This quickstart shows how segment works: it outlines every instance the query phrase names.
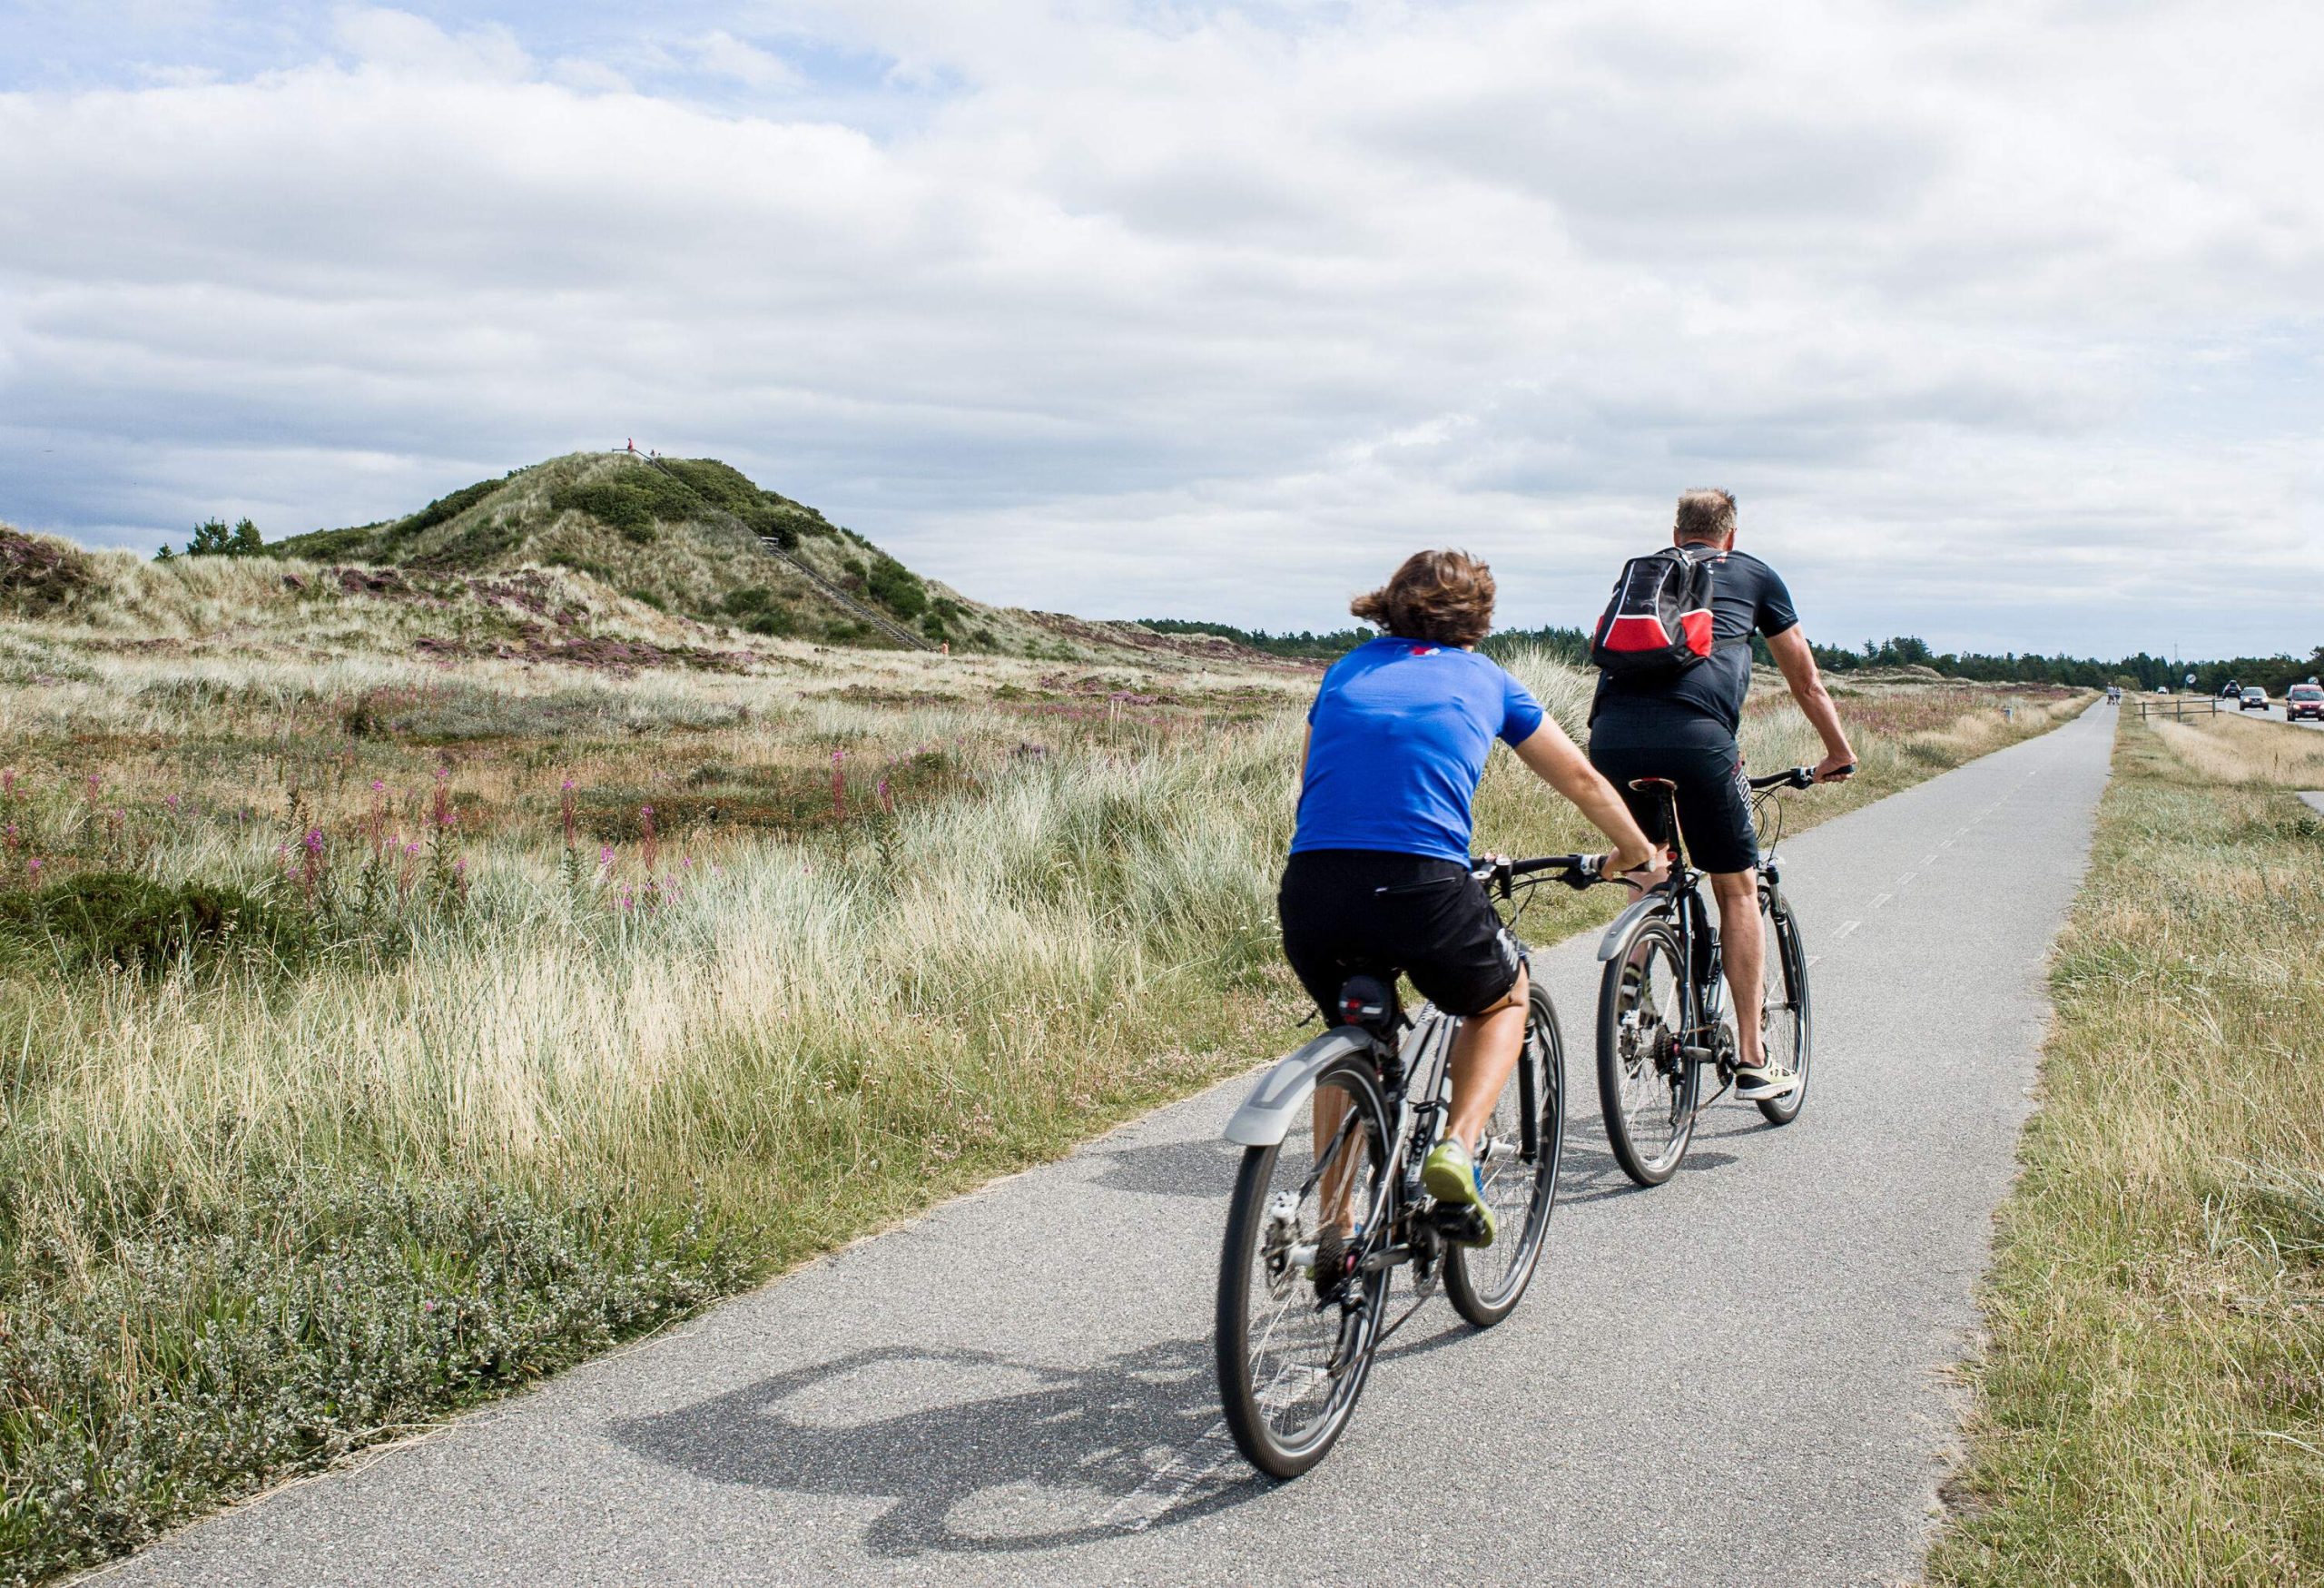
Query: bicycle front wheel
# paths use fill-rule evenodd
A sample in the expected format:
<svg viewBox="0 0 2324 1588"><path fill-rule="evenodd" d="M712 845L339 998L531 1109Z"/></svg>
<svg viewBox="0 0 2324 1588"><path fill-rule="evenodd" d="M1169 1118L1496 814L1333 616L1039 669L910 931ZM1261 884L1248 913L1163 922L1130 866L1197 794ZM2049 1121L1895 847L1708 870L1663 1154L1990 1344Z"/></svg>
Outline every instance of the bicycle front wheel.
<svg viewBox="0 0 2324 1588"><path fill-rule="evenodd" d="M1556 1012L1547 990L1537 981L1531 987L1524 1043L1516 1070L1500 1096L1473 1156L1498 1231L1494 1245L1488 1248L1452 1246L1444 1261L1447 1296L1459 1314L1477 1327L1492 1327L1514 1310L1539 1263L1553 1208L1564 1133L1564 1055Z"/></svg>
<svg viewBox="0 0 2324 1588"><path fill-rule="evenodd" d="M1759 1100L1757 1105L1768 1123L1783 1126L1797 1117L1807 1094L1812 1045L1812 1021L1804 935L1786 899L1771 893L1763 906L1762 1037L1769 1060L1790 1067L1797 1075L1797 1086L1783 1097Z"/></svg>
<svg viewBox="0 0 2324 1588"><path fill-rule="evenodd" d="M1349 1054L1325 1066L1305 1107L1278 1145L1246 1149L1231 1204L1216 1302L1216 1362L1224 1415L1239 1449L1256 1468L1279 1479L1297 1476L1319 1462L1344 1431L1367 1376L1387 1297L1389 1269L1364 1272L1362 1258L1384 1233L1366 1227L1385 1213L1388 1126L1384 1101L1369 1060Z"/></svg>
<svg viewBox="0 0 2324 1588"><path fill-rule="evenodd" d="M1606 966L1599 1001L1598 1072L1603 1116L1610 1150L1625 1174L1640 1185L1660 1185L1672 1175L1690 1143L1696 1118L1699 1068L1683 1052L1687 1017L1687 972L1679 938L1666 922L1650 916L1641 919Z"/></svg>

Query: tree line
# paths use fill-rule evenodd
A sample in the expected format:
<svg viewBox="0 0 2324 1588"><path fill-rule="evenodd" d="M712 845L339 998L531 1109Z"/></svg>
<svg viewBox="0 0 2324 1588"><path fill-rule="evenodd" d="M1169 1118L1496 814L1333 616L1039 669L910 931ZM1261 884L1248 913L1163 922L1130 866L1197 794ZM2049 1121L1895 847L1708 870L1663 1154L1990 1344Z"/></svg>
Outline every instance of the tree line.
<svg viewBox="0 0 2324 1588"><path fill-rule="evenodd" d="M2214 694L2230 681L2280 694L2291 683L2324 676L2324 645L2304 658L2289 654L2185 661L2142 652L2112 660L2038 653L1938 653L1918 637L1906 636L1878 642L1867 640L1860 649L1811 646L1820 667L1836 674L1889 667L1922 666L1945 676L1981 682L2053 683L2080 687L2185 688L2186 675L2194 674L2196 691Z"/></svg>
<svg viewBox="0 0 2324 1588"><path fill-rule="evenodd" d="M2290 683L2324 676L2324 646L2304 659L2289 654L2186 662L2142 652L2115 659L2030 653L1939 652L1917 636L1903 636L1854 648L1810 645L1820 667L1833 675L1912 666L1926 668L1943 676L1977 682L2053 684L2080 687L2184 688L2185 675L2194 673L2199 691L2214 694L2230 680L2280 694ZM1159 633L1217 635L1263 653L1296 659L1333 660L1376 636L1366 625L1329 631L1270 631L1197 620L1148 618L1138 621ZM1536 646L1571 666L1587 665L1589 635L1579 627L1547 626L1495 631L1479 648L1502 658L1521 648ZM1753 649L1759 664L1773 665L1764 641L1754 636Z"/></svg>

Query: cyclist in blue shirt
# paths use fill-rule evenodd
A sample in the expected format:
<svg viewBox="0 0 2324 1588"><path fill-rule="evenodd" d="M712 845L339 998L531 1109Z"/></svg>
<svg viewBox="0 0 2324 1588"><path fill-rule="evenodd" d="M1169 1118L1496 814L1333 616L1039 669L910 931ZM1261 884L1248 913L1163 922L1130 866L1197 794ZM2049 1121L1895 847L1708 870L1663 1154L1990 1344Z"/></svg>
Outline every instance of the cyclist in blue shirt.
<svg viewBox="0 0 2324 1588"><path fill-rule="evenodd" d="M1647 887L1660 880L1662 862L1618 794L1516 678L1472 648L1489 631L1495 587L1486 565L1450 550L1413 555L1383 588L1355 601L1351 611L1384 631L1331 668L1310 711L1296 829L1277 900L1285 954L1294 972L1329 1020L1351 975L1405 976L1439 1008L1465 1018L1452 1057L1452 1092L1447 1137L1426 1159L1423 1181L1438 1200L1475 1208L1481 1245L1493 1238L1472 1153L1521 1050L1530 988L1517 945L1470 871L1472 800L1495 737L1574 805L1615 844L1603 873ZM1337 1125L1317 1113L1319 1132Z"/></svg>

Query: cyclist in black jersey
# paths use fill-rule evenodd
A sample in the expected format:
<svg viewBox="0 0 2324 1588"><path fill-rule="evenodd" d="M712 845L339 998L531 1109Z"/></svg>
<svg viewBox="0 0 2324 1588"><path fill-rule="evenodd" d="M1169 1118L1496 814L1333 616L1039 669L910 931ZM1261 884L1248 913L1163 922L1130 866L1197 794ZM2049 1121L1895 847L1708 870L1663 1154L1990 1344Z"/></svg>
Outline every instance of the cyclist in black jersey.
<svg viewBox="0 0 2324 1588"><path fill-rule="evenodd" d="M1827 752L1815 770L1818 781L1839 781L1853 772L1856 759L1782 579L1766 562L1737 549L1735 498L1725 490L1696 490L1679 498L1673 543L1712 555L1713 650L1709 656L1674 675L1620 677L1601 674L1590 715L1590 760L1626 796L1642 824L1658 816L1655 803L1630 787L1633 781L1654 776L1675 784L1678 816L1694 862L1709 873L1720 916L1720 942L1738 1044L1738 1097L1754 1100L1783 1097L1797 1085L1788 1067L1768 1064L1759 1031L1764 945L1758 900L1758 857L1749 793L1736 735L1751 677L1751 636L1763 636L1793 696Z"/></svg>

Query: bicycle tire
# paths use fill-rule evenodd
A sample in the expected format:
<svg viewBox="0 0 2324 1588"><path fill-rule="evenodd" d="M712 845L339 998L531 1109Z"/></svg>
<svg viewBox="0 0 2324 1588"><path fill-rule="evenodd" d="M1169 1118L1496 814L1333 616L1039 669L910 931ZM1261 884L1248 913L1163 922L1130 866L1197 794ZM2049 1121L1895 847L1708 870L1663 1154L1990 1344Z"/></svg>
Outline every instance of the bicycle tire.
<svg viewBox="0 0 2324 1588"><path fill-rule="evenodd" d="M1797 1075L1797 1086L1785 1097L1758 1100L1757 1107L1770 1125L1782 1126L1797 1119L1807 1097L1812 1054L1813 1023L1804 935L1787 902L1778 893L1772 893L1763 915L1765 952L1762 994L1763 1037L1770 1055L1789 1063Z"/></svg>
<svg viewBox="0 0 2324 1588"><path fill-rule="evenodd" d="M1700 1070L1679 1050L1691 1016L1691 992L1681 942L1667 920L1649 914L1640 919L1605 965L1599 1002L1597 1063L1602 1114L1610 1148L1622 1172L1642 1187L1666 1182L1683 1159L1694 1132Z"/></svg>
<svg viewBox="0 0 2324 1588"><path fill-rule="evenodd" d="M1394 1189L1387 1180L1387 1109L1369 1058L1350 1054L1333 1060L1320 1073L1307 1108L1278 1145L1246 1149L1230 1206L1219 1275L1215 1348L1222 1409L1236 1446L1255 1468L1281 1480L1298 1476L1322 1460L1344 1432L1368 1376L1388 1295L1389 1268L1343 1282L1358 1289L1336 1293L1355 1305L1324 1298L1313 1269L1325 1266L1324 1222L1319 1217L1337 1162L1350 1166L1344 1198L1349 1210L1361 1212L1380 1198L1393 1224ZM1335 1098L1355 1119L1319 1167L1313 1129L1316 1099ZM1286 1232L1268 1205L1285 1194L1296 1195ZM1290 1415L1322 1390L1314 1416L1295 1423ZM1309 1236L1310 1267L1299 1267L1300 1236ZM1265 1327L1254 1341L1254 1310L1261 1313Z"/></svg>
<svg viewBox="0 0 2324 1588"><path fill-rule="evenodd" d="M1478 1328L1491 1327L1515 1310L1538 1265L1553 1210L1564 1136L1564 1054L1555 1008L1547 989L1535 981L1529 994L1527 1028L1518 1066L1496 1103L1477 1162L1500 1228L1493 1248L1452 1247L1445 1256L1444 1277L1448 1299L1463 1318ZM1530 1111L1536 1126L1531 1154L1523 1146L1522 1117ZM1492 1195L1506 1179L1514 1180L1506 1208Z"/></svg>

